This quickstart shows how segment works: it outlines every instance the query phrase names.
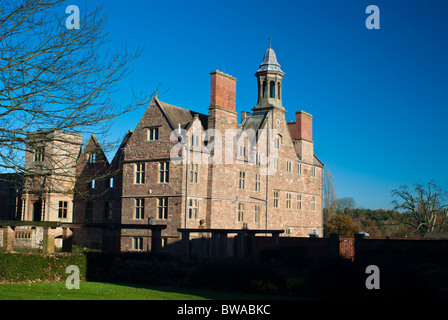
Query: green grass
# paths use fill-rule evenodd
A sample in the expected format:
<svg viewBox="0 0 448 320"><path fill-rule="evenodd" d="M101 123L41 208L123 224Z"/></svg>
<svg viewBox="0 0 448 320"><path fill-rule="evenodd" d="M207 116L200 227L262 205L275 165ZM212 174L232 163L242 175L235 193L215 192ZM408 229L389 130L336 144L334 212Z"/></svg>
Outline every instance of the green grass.
<svg viewBox="0 0 448 320"><path fill-rule="evenodd" d="M67 289L64 282L56 282L52 283L28 283L0 284L0 300L231 300L270 299L281 299L281 297L256 295L238 294L231 293L200 290L190 290L156 287L134 286L121 285L117 284L90 282L80 282L80 289Z"/></svg>

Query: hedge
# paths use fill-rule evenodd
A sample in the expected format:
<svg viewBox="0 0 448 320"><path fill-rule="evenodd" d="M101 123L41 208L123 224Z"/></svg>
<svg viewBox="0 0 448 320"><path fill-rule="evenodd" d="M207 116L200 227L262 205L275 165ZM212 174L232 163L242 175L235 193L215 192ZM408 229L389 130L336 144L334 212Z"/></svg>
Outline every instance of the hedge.
<svg viewBox="0 0 448 320"><path fill-rule="evenodd" d="M83 280L86 278L87 259L84 254L63 253L59 254L47 255L27 253L0 253L0 282L27 282L50 281L60 281L65 280L70 275L66 273L66 268L71 265L76 265L80 271L80 279Z"/></svg>
<svg viewBox="0 0 448 320"><path fill-rule="evenodd" d="M66 268L71 265L78 266L80 273L80 280L95 281L118 282L141 282L149 284L157 284L162 281L181 278L182 274L179 264L170 256L161 254L131 253L118 253L114 254L92 253L59 253L48 255L33 253L0 253L0 282L28 282L51 281L65 281L70 274L66 272Z"/></svg>

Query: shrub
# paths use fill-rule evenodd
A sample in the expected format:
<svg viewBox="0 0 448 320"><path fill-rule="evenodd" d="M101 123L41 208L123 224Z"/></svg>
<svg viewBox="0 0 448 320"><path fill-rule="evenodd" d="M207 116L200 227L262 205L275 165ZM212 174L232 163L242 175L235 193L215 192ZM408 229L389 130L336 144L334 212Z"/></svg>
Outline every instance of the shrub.
<svg viewBox="0 0 448 320"><path fill-rule="evenodd" d="M9 253L0 253L0 282L56 281L59 281L67 278L68 274L65 273L66 268L70 265L76 265L80 271L80 278L85 279L86 273L87 261L85 256L81 254L56 254L52 255Z"/></svg>

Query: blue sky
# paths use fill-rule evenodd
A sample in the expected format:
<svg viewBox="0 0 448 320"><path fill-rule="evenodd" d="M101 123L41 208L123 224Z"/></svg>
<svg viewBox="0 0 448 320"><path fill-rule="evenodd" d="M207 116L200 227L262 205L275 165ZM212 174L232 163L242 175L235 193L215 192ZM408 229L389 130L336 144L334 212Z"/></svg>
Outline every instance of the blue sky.
<svg viewBox="0 0 448 320"><path fill-rule="evenodd" d="M88 0L88 9L104 2L104 12L108 17L108 31L112 40L107 46L112 50L127 45L130 50L137 47L138 41L145 48L141 57L131 65L133 72L122 84L122 90L115 94L116 100L125 102L130 99L130 90L152 93L160 83L159 98L165 102L207 114L210 96L210 71L220 70L237 78L237 112L248 111L256 104L257 91L255 74L268 46L268 37L272 36L272 46L285 74L283 85L283 106L289 111L286 115L288 121L293 120L295 110L305 110L313 115L313 135L316 155L324 162L334 176L336 191L339 197L353 197L359 207L392 209L391 190L399 186L432 181L448 191L448 172L445 166L448 156L447 144L448 132L448 18L448 1L360 0L230 1L198 1ZM144 111L143 108L117 120L111 131L120 138L129 129L134 129ZM369 30L365 27L366 7L372 4L380 8L380 30ZM70 4L78 4L83 11L86 2L73 0Z"/></svg>

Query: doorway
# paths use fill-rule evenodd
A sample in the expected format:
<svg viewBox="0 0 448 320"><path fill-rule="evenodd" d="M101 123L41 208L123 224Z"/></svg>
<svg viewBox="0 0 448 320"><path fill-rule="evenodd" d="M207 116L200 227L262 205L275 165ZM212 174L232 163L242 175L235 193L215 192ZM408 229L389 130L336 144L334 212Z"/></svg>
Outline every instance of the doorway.
<svg viewBox="0 0 448 320"><path fill-rule="evenodd" d="M39 200L33 203L33 221L41 221L42 215L42 200Z"/></svg>

